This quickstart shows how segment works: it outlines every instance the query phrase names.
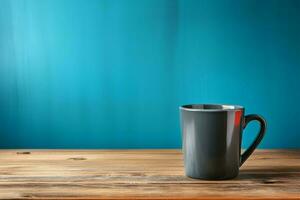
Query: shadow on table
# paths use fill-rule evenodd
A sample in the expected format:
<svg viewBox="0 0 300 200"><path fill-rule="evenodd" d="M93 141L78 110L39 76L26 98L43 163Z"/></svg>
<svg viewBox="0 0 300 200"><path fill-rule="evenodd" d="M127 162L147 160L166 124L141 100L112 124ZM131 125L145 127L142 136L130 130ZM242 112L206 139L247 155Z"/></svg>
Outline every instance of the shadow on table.
<svg viewBox="0 0 300 200"><path fill-rule="evenodd" d="M296 178L300 176L300 168L296 166L288 166L286 167L280 167L268 168L250 169L241 169L239 175L236 179L237 180L260 180L264 183L279 183L283 181L285 179Z"/></svg>

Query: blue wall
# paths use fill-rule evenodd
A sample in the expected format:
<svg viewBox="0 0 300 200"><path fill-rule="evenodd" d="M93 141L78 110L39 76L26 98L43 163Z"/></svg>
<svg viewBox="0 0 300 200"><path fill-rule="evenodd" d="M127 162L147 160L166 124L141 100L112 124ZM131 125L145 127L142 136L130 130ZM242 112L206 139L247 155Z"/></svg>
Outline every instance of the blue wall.
<svg viewBox="0 0 300 200"><path fill-rule="evenodd" d="M182 104L208 102L240 104L246 106L246 113L260 113L267 119L269 127L267 135L260 148L300 148L300 119L298 103L300 102L300 1L275 1L248 0L244 1L138 0L0 0L0 148L179 148L181 143L178 119L178 106ZM244 135L244 147L250 144L257 126L251 125Z"/></svg>

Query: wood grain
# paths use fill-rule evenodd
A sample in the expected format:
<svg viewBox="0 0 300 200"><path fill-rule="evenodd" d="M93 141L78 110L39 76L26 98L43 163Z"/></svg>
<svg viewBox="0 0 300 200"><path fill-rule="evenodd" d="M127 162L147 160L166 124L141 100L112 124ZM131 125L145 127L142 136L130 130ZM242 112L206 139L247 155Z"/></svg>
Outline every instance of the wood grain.
<svg viewBox="0 0 300 200"><path fill-rule="evenodd" d="M0 199L7 199L123 199L300 199L300 150L257 150L244 165L241 169L239 177L233 180L217 181L211 181L195 180L184 176L182 156L180 150L0 150Z"/></svg>

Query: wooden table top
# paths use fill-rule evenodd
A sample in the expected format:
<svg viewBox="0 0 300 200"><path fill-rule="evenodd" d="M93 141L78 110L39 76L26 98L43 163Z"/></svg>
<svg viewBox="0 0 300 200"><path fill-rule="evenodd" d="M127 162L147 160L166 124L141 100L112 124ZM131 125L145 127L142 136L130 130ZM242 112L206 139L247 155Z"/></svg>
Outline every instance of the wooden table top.
<svg viewBox="0 0 300 200"><path fill-rule="evenodd" d="M0 150L0 199L101 199L228 199L300 199L300 150L257 150L243 166L238 177L232 180L216 181L195 180L184 176L182 154L179 150Z"/></svg>

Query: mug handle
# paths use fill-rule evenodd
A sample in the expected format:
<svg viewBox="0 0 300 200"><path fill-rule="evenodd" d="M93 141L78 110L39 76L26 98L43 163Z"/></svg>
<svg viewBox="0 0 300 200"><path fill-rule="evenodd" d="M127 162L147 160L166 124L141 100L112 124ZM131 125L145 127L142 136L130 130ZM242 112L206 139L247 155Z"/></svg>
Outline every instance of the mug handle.
<svg viewBox="0 0 300 200"><path fill-rule="evenodd" d="M245 122L243 128L244 129L245 129L248 123L254 120L258 121L260 125L260 129L258 134L253 142L245 152L241 155L240 166L246 161L256 148L259 144L263 138L265 134L266 130L266 120L261 116L255 114L251 114L246 116L245 117Z"/></svg>

